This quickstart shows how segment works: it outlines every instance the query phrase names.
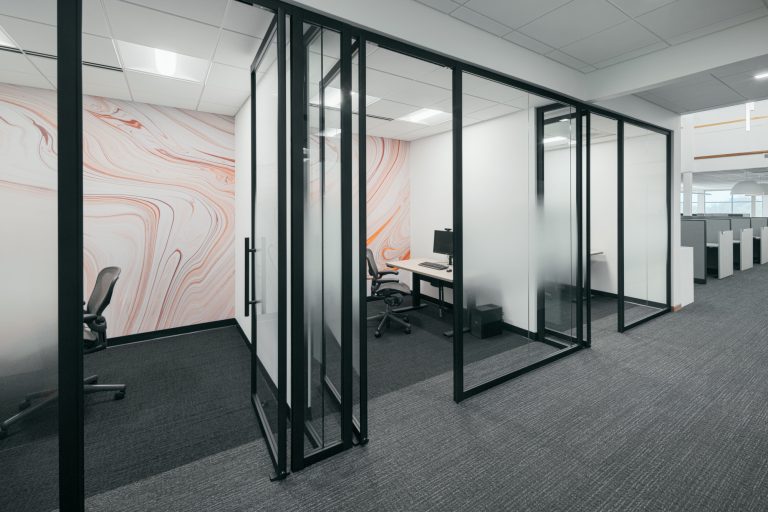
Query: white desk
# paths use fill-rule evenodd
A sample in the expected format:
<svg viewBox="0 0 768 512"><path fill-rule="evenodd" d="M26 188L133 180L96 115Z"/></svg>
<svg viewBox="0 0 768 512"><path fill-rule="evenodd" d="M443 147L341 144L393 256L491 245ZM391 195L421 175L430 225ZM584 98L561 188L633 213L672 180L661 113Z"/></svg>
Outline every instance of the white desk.
<svg viewBox="0 0 768 512"><path fill-rule="evenodd" d="M420 265L420 263L427 262L432 262L447 265L446 261L438 261L431 258L414 258L406 260L400 260L387 262L387 266L412 272L412 303L414 308L421 306L421 295L420 291L421 281L424 280L431 282L437 286L439 290L439 299L441 303L441 313L442 315L443 287L452 288L453 282L453 269L452 265L447 269L443 270L439 270Z"/></svg>

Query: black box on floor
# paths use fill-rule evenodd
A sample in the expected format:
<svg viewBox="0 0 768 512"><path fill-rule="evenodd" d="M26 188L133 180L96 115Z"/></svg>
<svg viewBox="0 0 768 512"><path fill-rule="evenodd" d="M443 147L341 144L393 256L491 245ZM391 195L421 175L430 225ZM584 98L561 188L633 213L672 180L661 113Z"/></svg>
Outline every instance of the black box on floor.
<svg viewBox="0 0 768 512"><path fill-rule="evenodd" d="M476 337L481 338L485 338L501 334L503 329L502 312L502 307L492 304L478 306L471 311L471 334Z"/></svg>

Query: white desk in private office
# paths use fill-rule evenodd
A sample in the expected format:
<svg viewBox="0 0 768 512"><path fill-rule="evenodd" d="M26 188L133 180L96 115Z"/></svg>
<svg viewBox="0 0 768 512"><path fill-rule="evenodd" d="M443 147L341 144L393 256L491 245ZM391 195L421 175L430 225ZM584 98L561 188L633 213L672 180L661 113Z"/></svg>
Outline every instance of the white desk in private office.
<svg viewBox="0 0 768 512"><path fill-rule="evenodd" d="M412 304L415 309L421 306L421 295L420 288L422 280L430 282L438 287L440 306L440 314L442 315L444 296L443 287L453 288L453 265L448 265L446 261L441 261L431 258L411 258L413 259L391 261L387 262L386 266L412 272L412 282L411 286L412 294ZM438 270L420 264L426 262L446 265L448 269Z"/></svg>

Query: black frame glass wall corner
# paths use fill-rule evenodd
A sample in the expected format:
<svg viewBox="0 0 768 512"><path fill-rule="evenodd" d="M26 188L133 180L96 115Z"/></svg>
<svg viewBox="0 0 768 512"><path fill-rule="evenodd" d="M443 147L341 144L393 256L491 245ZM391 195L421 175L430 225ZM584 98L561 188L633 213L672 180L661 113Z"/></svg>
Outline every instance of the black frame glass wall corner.
<svg viewBox="0 0 768 512"><path fill-rule="evenodd" d="M452 69L453 92L453 202L456 311L463 311L465 256L462 243L466 233L462 206L463 158L462 108L463 74L467 73L552 100L552 104L568 107L578 120L593 113L617 120L622 131L619 165L619 218L622 226L625 203L624 128L631 125L665 137L666 215L665 300L644 299L658 310L642 319L627 322L620 308L620 330L629 329L671 310L671 217L672 131L603 109L548 89L359 27L285 2L274 0L251 0L252 4L274 11L277 17L270 41L276 41L280 70L278 78L279 193L280 307L279 329L276 340L278 375L273 392L278 412L272 420L257 411L267 388L254 376L261 371L257 348L252 348L252 396L262 429L272 434L267 443L278 479L286 476L289 464L293 471L369 440L368 407L366 385L366 333L363 321L359 333L359 412L355 415L353 392L353 309L362 318L365 314L365 196L365 180L360 178L357 190L353 189L352 89L354 85L352 58L358 58L358 98L365 99L365 47L368 42ZM360 275L340 278L338 285L341 295L339 315L340 334L337 385L323 387L336 403L339 424L338 439L308 452L313 436L305 424L309 417L306 368L308 360L305 311L304 223L302 205L306 184L305 149L309 147L307 61L305 24L337 33L340 51L338 70L343 100L336 114L341 121L341 162L337 177L342 185L338 223L340 261L349 266L356 258ZM82 0L58 1L58 115L59 131L58 218L59 262L58 289L59 311L58 328L59 438L59 502L61 511L84 509L82 346L70 341L82 335L83 256L82 223ZM589 213L590 198L588 192L583 204L578 205L576 248L577 321L570 339L541 336L558 345L559 350L535 362L466 389L464 378L463 333L466 327L463 314L454 315L453 399L457 402L588 346L590 337L589 315L583 316L581 304L589 308L590 271L582 253L589 254ZM589 180L589 144L580 147L591 131L576 123L576 200L582 202L583 180ZM251 240L242 246L252 269L258 233L252 232ZM360 137L365 135L365 100L357 106ZM258 303L252 291L244 297L252 316ZM359 146L359 172L365 172L365 144ZM357 246L352 238L353 216L358 215ZM254 332L253 347L268 342ZM254 274L250 274L246 289L254 290ZM359 211L353 211L353 194L358 197ZM255 143L252 150L255 164L260 145ZM353 288L357 288L360 304L354 303ZM620 270L622 282L628 269L622 264ZM256 179L252 183L254 196L259 193ZM619 239L624 241L624 227L620 227ZM257 86L252 76L253 95ZM259 114L253 105L253 117Z"/></svg>

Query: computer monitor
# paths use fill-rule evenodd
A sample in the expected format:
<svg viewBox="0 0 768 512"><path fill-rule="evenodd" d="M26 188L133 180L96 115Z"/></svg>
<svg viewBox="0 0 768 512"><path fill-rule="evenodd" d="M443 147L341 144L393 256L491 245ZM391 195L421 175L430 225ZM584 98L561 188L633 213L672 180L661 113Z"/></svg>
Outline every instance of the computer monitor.
<svg viewBox="0 0 768 512"><path fill-rule="evenodd" d="M434 234L433 253L444 254L449 256L449 263L452 259L453 253L453 234L451 231L441 230L435 230Z"/></svg>

